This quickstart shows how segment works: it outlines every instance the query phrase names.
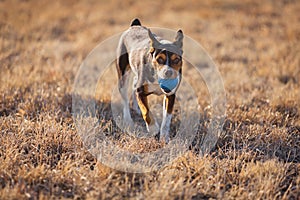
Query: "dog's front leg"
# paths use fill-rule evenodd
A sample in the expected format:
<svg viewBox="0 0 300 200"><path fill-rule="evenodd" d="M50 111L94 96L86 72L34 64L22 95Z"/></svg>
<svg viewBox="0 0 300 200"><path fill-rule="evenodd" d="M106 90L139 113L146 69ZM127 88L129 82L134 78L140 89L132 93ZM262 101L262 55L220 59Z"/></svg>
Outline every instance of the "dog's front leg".
<svg viewBox="0 0 300 200"><path fill-rule="evenodd" d="M169 134L171 121L172 117L172 113L174 105L175 99L175 94L172 95L164 97L163 106L163 118L160 131L160 140L165 142L168 143L170 138Z"/></svg>
<svg viewBox="0 0 300 200"><path fill-rule="evenodd" d="M154 136L159 133L159 127L150 110L149 109L147 97L147 95L144 90L144 87L142 86L136 90L136 96L137 102L139 106L143 118L146 124L147 129L150 134Z"/></svg>

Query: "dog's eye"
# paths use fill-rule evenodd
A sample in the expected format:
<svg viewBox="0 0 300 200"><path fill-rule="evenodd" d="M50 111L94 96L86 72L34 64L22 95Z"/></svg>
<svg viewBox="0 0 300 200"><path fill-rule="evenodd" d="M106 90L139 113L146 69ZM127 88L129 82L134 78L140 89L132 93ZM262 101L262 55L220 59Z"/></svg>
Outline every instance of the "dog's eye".
<svg viewBox="0 0 300 200"><path fill-rule="evenodd" d="M175 58L172 62L173 64L177 64L181 61L180 60L179 58Z"/></svg>
<svg viewBox="0 0 300 200"><path fill-rule="evenodd" d="M158 64L159 63L160 64L164 64L164 59L160 57L157 59Z"/></svg>

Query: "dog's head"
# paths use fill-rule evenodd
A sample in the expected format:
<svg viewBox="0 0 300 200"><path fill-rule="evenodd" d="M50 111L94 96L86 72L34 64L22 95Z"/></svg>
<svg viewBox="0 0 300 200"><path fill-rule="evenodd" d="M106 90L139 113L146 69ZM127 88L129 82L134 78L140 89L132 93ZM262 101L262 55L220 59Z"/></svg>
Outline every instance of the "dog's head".
<svg viewBox="0 0 300 200"><path fill-rule="evenodd" d="M165 40L160 40L159 42L149 29L148 30L150 41L150 52L152 55L152 65L157 72L158 80L163 80L164 83L169 83L174 86L170 88L162 87L165 93L170 93L175 87L175 91L180 83L181 75L182 62L182 58L183 50L182 52L183 40L183 34L181 30L178 31L176 35L175 40L172 42Z"/></svg>

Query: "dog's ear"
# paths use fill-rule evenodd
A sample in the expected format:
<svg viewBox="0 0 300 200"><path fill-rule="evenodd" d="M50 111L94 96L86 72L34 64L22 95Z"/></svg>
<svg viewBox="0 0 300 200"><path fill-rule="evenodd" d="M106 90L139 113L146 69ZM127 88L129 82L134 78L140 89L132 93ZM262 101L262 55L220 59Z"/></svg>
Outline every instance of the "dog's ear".
<svg viewBox="0 0 300 200"><path fill-rule="evenodd" d="M155 48L157 48L160 44L160 43L154 36L150 30L151 29L148 29L148 33L150 40L150 52L153 52Z"/></svg>
<svg viewBox="0 0 300 200"><path fill-rule="evenodd" d="M178 30L177 33L177 35L176 35L174 43L177 47L182 48L183 44L183 36L184 38L182 30Z"/></svg>

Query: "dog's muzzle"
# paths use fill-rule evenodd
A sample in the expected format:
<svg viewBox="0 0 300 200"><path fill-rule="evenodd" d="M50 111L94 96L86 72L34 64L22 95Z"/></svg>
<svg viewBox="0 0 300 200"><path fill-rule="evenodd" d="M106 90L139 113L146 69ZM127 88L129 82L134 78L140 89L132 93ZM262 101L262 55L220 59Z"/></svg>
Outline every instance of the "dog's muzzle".
<svg viewBox="0 0 300 200"><path fill-rule="evenodd" d="M180 81L180 77L178 75L176 78L172 79L163 79L159 78L158 81L160 87L165 94L170 95L175 93L179 85Z"/></svg>

